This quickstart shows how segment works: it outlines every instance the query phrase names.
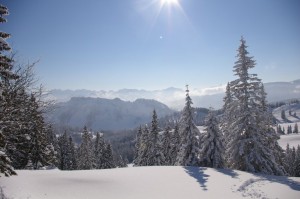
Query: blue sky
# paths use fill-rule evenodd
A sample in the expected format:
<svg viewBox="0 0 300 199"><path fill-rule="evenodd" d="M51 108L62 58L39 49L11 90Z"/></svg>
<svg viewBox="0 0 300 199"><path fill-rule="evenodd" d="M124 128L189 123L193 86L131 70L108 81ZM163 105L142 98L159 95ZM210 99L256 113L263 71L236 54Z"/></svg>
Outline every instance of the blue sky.
<svg viewBox="0 0 300 199"><path fill-rule="evenodd" d="M178 0L179 4L166 4L162 6L160 0L53 0L49 1L33 0L24 1L20 0L11 1L5 0L1 3L9 8L8 23L2 25L1 29L13 35L8 41L17 53L17 60L24 63L40 60L36 67L36 73L42 83L49 89L59 88L68 89L115 90L125 88L150 89L150 90L166 88L171 86L182 88L188 83L192 88L201 88L223 84L234 79L232 70L241 34L245 37L250 55L254 56L258 66L251 72L257 73L264 82L285 81L291 81L300 78L300 1L292 0Z"/></svg>

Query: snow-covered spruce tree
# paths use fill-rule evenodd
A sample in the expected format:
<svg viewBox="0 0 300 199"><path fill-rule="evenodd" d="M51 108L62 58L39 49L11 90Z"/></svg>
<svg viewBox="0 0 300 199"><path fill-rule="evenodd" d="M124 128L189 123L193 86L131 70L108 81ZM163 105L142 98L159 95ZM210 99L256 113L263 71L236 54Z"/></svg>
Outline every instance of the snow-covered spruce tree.
<svg viewBox="0 0 300 199"><path fill-rule="evenodd" d="M171 161L171 165L175 165L177 157L178 151L179 153L180 143L179 127L178 123L176 123L174 129L173 134L171 136L171 146L170 153Z"/></svg>
<svg viewBox="0 0 300 199"><path fill-rule="evenodd" d="M42 167L52 165L54 161L54 149L51 143L48 143L46 132L47 132L46 125L41 111L38 103L34 94L32 94L30 100L30 106L28 106L32 109L26 114L28 114L31 121L30 124L31 125L30 132L30 144L31 148L29 156L29 160L31 160L34 169L38 169Z"/></svg>
<svg viewBox="0 0 300 199"><path fill-rule="evenodd" d="M77 170L77 166L76 151L75 145L71 136L70 135L68 141L69 145L68 143L69 146L68 151L69 161L67 165L67 166L69 169L70 170Z"/></svg>
<svg viewBox="0 0 300 199"><path fill-rule="evenodd" d="M83 170L88 170L93 169L93 154L92 141L92 137L91 133L89 133L86 126L85 126L83 130L82 137L82 142L79 148L78 161L78 169Z"/></svg>
<svg viewBox="0 0 300 199"><path fill-rule="evenodd" d="M106 144L103 138L103 136L101 136L99 132L96 135L95 145L94 150L94 156L95 160L94 167L97 169L103 169L104 167L104 161L105 163L104 155L106 148Z"/></svg>
<svg viewBox="0 0 300 199"><path fill-rule="evenodd" d="M137 133L135 141L135 149L134 162L133 160L134 165L138 165L139 161L140 163L139 156L140 152L139 151L141 150L141 146L142 132L142 126L140 126Z"/></svg>
<svg viewBox="0 0 300 199"><path fill-rule="evenodd" d="M171 148L171 136L170 132L171 130L170 126L166 126L166 127L163 134L162 143L162 148L161 146L163 154L165 160L164 161L164 165L172 165Z"/></svg>
<svg viewBox="0 0 300 199"><path fill-rule="evenodd" d="M295 176L296 159L296 151L294 147L290 148L289 144L288 143L285 151L284 165L285 169L289 176Z"/></svg>
<svg viewBox="0 0 300 199"><path fill-rule="evenodd" d="M224 101L223 108L224 113L221 119L221 123L220 125L224 140L224 147L226 148L228 147L226 147L229 141L229 135L231 130L230 129L230 125L235 118L234 110L234 109L231 108L235 102L233 99L232 93L230 89L230 83L227 83L225 94L225 96L223 100ZM224 160L226 164L228 158L226 157L226 153L224 153Z"/></svg>
<svg viewBox="0 0 300 199"><path fill-rule="evenodd" d="M155 166L164 165L165 158L164 158L158 133L159 133L158 120L157 115L155 110L153 110L153 114L152 118L151 129L148 139L149 144L147 156L148 157L147 164L149 166Z"/></svg>
<svg viewBox="0 0 300 199"><path fill-rule="evenodd" d="M275 155L269 143L269 132L265 130L267 129L269 124L264 118L265 111L262 111L260 89L261 83L260 79L258 79L256 74L249 74L248 70L255 67L255 61L248 54L247 48L245 40L241 37L241 44L238 49L237 60L234 66L234 70L237 79L230 83L230 89L233 95L233 99L235 102L230 108L234 114L235 120L229 124L230 133L229 134L226 152L228 160L228 166L233 169L251 172L259 172L267 174L281 175L285 174L282 168L276 160Z"/></svg>
<svg viewBox="0 0 300 199"><path fill-rule="evenodd" d="M293 133L297 133L298 134L299 133L298 129L298 125L299 124L295 123Z"/></svg>
<svg viewBox="0 0 300 199"><path fill-rule="evenodd" d="M59 137L58 140L59 152L58 150L59 155L58 168L61 170L68 170L67 163L69 159L67 156L68 156L68 147L69 149L68 143L67 134L65 131L64 134Z"/></svg>
<svg viewBox="0 0 300 199"><path fill-rule="evenodd" d="M16 79L17 77L16 75L12 73L11 69L12 69L13 60L7 56L7 52L11 50L11 49L5 39L7 39L10 35L7 33L0 31L0 173L2 173L6 176L15 175L16 173L11 165L11 161L9 157L8 157L6 153L6 149L7 139L3 131L6 129L9 129L9 122L7 122L3 121L4 114L3 111L5 104L4 102L6 101L5 97L7 89L6 86L7 86L7 82L11 79ZM0 6L0 23L2 23L6 22L5 16L9 14L8 10L5 6L1 5Z"/></svg>
<svg viewBox="0 0 300 199"><path fill-rule="evenodd" d="M75 146L71 136L67 136L67 134L66 132L58 138L58 143L59 149L58 154L59 152L58 158L59 156L59 161L58 168L62 170L76 170L77 168L77 162L75 152Z"/></svg>
<svg viewBox="0 0 300 199"><path fill-rule="evenodd" d="M113 152L110 144L106 144L105 150L103 154L102 170L103 169L107 169L114 168L116 167L113 156Z"/></svg>
<svg viewBox="0 0 300 199"><path fill-rule="evenodd" d="M224 167L224 163L223 156L224 158L225 149L223 144L223 140L222 135L219 128L217 119L212 109L211 108L207 116L205 123L206 128L205 129L205 133L202 139L201 149L200 154L201 159L200 160L200 165L206 167L218 168L222 168Z"/></svg>
<svg viewBox="0 0 300 199"><path fill-rule="evenodd" d="M298 145L296 150L295 159L295 177L300 177L300 145Z"/></svg>
<svg viewBox="0 0 300 199"><path fill-rule="evenodd" d="M176 163L175 165L182 166L195 166L199 165L199 156L200 148L199 150L200 140L199 142L200 137L200 133L193 120L193 114L192 101L189 95L188 85L186 91L186 100L185 107L184 107L180 121L180 125L179 130L181 139L180 144L180 148L177 156Z"/></svg>
<svg viewBox="0 0 300 199"><path fill-rule="evenodd" d="M285 110L282 110L281 113L281 118L284 120L288 119L286 117Z"/></svg>
<svg viewBox="0 0 300 199"><path fill-rule="evenodd" d="M290 125L288 125L287 130L287 134L292 134L293 133L292 128L292 126Z"/></svg>
<svg viewBox="0 0 300 199"><path fill-rule="evenodd" d="M287 175L286 174L283 164L284 166L284 150L279 146L278 141L280 138L280 136L276 134L276 132L272 126L272 120L273 116L272 113L267 104L267 94L265 91L263 83L261 83L259 89L258 94L259 98L258 102L259 110L258 117L258 121L260 121L260 127L264 133L264 137L266 141L265 145L270 149L273 154L275 158L275 162L277 163L279 170L281 170L281 174L279 172L278 175Z"/></svg>
<svg viewBox="0 0 300 199"><path fill-rule="evenodd" d="M148 161L149 145L149 138L150 134L149 130L147 126L145 126L143 130L142 128L142 133L140 141L138 153L138 157L135 163L135 166L146 166L148 165Z"/></svg>

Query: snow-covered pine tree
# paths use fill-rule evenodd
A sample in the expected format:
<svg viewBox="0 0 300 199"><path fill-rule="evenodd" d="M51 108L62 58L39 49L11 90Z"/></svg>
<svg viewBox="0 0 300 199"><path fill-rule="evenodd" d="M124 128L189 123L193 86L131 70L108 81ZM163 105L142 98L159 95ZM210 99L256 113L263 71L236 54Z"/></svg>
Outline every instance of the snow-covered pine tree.
<svg viewBox="0 0 300 199"><path fill-rule="evenodd" d="M142 134L139 146L138 154L138 158L136 162L135 161L135 166L146 166L148 165L148 161L149 145L149 137L150 135L149 130L147 126L145 126L143 130L142 128Z"/></svg>
<svg viewBox="0 0 300 199"><path fill-rule="evenodd" d="M287 130L287 134L292 134L293 133L292 128L292 126L290 125L288 125Z"/></svg>
<svg viewBox="0 0 300 199"><path fill-rule="evenodd" d="M238 49L237 60L234 66L234 70L237 79L230 83L233 99L236 103L231 108L235 115L234 121L230 123L229 127L231 131L229 134L227 147L226 151L228 160L228 164L230 168L251 172L259 172L267 174L282 175L285 173L284 172L276 161L275 156L269 143L268 136L268 132L266 132L266 126L268 126L268 121L264 120L264 116L261 114L266 114L261 109L261 97L259 93L260 91L261 81L258 79L256 74L249 74L248 70L255 67L255 61L248 54L247 48L245 40L241 37L241 44Z"/></svg>
<svg viewBox="0 0 300 199"><path fill-rule="evenodd" d="M177 157L178 151L179 153L180 143L179 127L178 123L176 123L174 129L173 133L171 137L171 147L170 151L171 161L171 165L175 165Z"/></svg>
<svg viewBox="0 0 300 199"><path fill-rule="evenodd" d="M68 151L69 161L67 165L68 169L71 170L77 170L77 165L76 152L75 145L71 136L69 136L68 143Z"/></svg>
<svg viewBox="0 0 300 199"><path fill-rule="evenodd" d="M285 110L282 110L281 113L281 118L284 120L288 119L286 117Z"/></svg>
<svg viewBox="0 0 300 199"><path fill-rule="evenodd" d="M82 137L82 142L79 148L78 167L81 170L88 170L93 169L93 154L92 141L92 137L91 133L89 133L86 126L85 126L83 130Z"/></svg>
<svg viewBox="0 0 300 199"><path fill-rule="evenodd" d="M140 162L139 158L139 154L140 154L139 150L141 150L141 146L142 132L142 126L140 126L137 133L135 141L135 151L134 162L133 160L134 165L138 165L139 161Z"/></svg>
<svg viewBox="0 0 300 199"><path fill-rule="evenodd" d="M295 176L296 159L296 151L294 147L290 148L289 144L288 143L285 151L284 165L285 169L289 176Z"/></svg>
<svg viewBox="0 0 300 199"><path fill-rule="evenodd" d="M184 107L180 121L180 125L179 130L181 139L179 152L177 156L176 163L176 165L181 166L197 166L199 163L199 157L200 133L193 120L193 114L192 101L189 95L189 90L187 85L186 94L186 100L185 107Z"/></svg>
<svg viewBox="0 0 300 199"><path fill-rule="evenodd" d="M230 83L228 82L226 87L225 96L223 99L224 104L223 105L223 110L224 112L221 119L221 123L220 125L224 140L224 147L226 148L228 147L226 147L229 141L229 136L231 129L230 130L230 125L235 118L235 115L233 111L235 111L235 110L231 108L231 107L237 102L233 101L232 91L231 93ZM226 163L228 158L226 157L226 153L224 153L224 162Z"/></svg>
<svg viewBox="0 0 300 199"><path fill-rule="evenodd" d="M219 128L217 119L212 109L211 108L207 116L205 123L206 128L205 129L205 133L202 139L203 140L201 145L200 158L200 162L201 166L207 167L218 168L222 168L224 167L224 163L223 156L224 158L225 149L223 144L223 140L222 135Z"/></svg>
<svg viewBox="0 0 300 199"><path fill-rule="evenodd" d="M5 104L4 102L6 101L5 97L7 89L7 82L11 79L16 79L17 77L11 70L12 68L13 60L7 56L7 51L8 53L11 49L7 42L5 40L11 36L7 33L0 31L0 173L2 173L6 176L15 175L16 173L11 165L11 161L9 157L8 157L6 153L6 149L7 139L5 134L3 131L8 128L9 128L9 122L4 122L2 118L6 115L3 113L5 106L4 108ZM0 23L5 23L7 20L3 17L9 14L7 7L4 6L0 4Z"/></svg>
<svg viewBox="0 0 300 199"><path fill-rule="evenodd" d="M59 155L59 159L58 168L61 170L67 170L69 169L67 165L68 165L69 158L68 157L68 153L69 143L67 138L67 134L65 131L64 134L59 137L58 140L59 152L58 150Z"/></svg>
<svg viewBox="0 0 300 199"><path fill-rule="evenodd" d="M277 141L281 138L280 137L276 132L272 126L272 120L273 116L271 111L269 109L267 101L267 94L265 91L263 83L261 83L259 88L258 95L260 97L258 101L259 111L258 116L258 120L262 122L260 122L260 127L264 133L264 137L266 141L266 144L273 154L274 158L275 156L275 161L279 170L282 171L277 175L286 175L286 172L284 168L284 151L280 146Z"/></svg>
<svg viewBox="0 0 300 199"><path fill-rule="evenodd" d="M235 115L229 111L233 111L233 109L229 108L232 106L233 100L232 94L230 90L230 85L231 84L227 83L225 94L225 96L223 100L224 102L223 109L224 113L221 122L222 131L226 138L229 133L230 130L229 130L228 126L233 118L231 118Z"/></svg>
<svg viewBox="0 0 300 199"><path fill-rule="evenodd" d="M106 145L104 141L103 136L98 132L96 135L95 146L94 148L95 166L96 169L103 169L104 167L104 161L105 163L104 154L106 149Z"/></svg>
<svg viewBox="0 0 300 199"><path fill-rule="evenodd" d="M298 125L299 124L295 123L293 133L297 133L298 134L299 133L298 129Z"/></svg>
<svg viewBox="0 0 300 199"><path fill-rule="evenodd" d="M164 158L164 165L172 165L171 147L171 136L170 132L171 130L170 126L166 126L166 127L163 134L162 143L162 150Z"/></svg>
<svg viewBox="0 0 300 199"><path fill-rule="evenodd" d="M114 168L116 167L113 156L113 152L110 144L108 144L110 143L106 144L105 150L103 154L102 170L103 169L107 169Z"/></svg>
<svg viewBox="0 0 300 199"><path fill-rule="evenodd" d="M148 139L149 139L149 146L147 156L148 157L147 164L149 166L155 166L164 165L165 158L164 158L158 133L159 133L158 120L157 115L155 110L153 110L153 114L152 118L151 129Z"/></svg>
<svg viewBox="0 0 300 199"><path fill-rule="evenodd" d="M30 103L30 105L31 111L27 113L29 117L31 122L30 125L31 125L30 132L30 144L31 148L29 156L29 158L32 162L34 169L38 169L45 166L53 165L55 159L54 156L54 149L52 145L48 143L46 132L47 132L46 127L43 116L38 103L34 94L31 94Z"/></svg>
<svg viewBox="0 0 300 199"><path fill-rule="evenodd" d="M298 145L296 150L295 159L295 170L294 168L295 172L295 177L300 177L300 145Z"/></svg>

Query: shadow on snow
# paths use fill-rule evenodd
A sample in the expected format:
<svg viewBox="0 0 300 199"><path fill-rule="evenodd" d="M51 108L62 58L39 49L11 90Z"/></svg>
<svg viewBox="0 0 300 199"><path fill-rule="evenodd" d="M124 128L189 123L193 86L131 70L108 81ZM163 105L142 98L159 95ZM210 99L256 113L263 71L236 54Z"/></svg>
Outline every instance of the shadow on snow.
<svg viewBox="0 0 300 199"><path fill-rule="evenodd" d="M190 175L191 177L195 178L200 185L200 188L201 186L203 190L207 191L207 188L206 183L209 176L210 175L205 174L204 171L208 168L198 167L184 167L186 173Z"/></svg>
<svg viewBox="0 0 300 199"><path fill-rule="evenodd" d="M279 183L287 186L294 190L299 191L300 191L300 182L298 182L294 180L287 176L281 176L269 175L257 174L253 173L253 175L259 178L261 179L259 180L266 180L272 182Z"/></svg>

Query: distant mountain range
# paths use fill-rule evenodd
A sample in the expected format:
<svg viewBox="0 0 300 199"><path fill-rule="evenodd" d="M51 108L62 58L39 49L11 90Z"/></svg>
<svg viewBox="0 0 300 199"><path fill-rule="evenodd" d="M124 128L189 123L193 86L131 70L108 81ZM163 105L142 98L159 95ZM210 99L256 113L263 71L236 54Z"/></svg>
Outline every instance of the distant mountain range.
<svg viewBox="0 0 300 199"><path fill-rule="evenodd" d="M74 97L69 100L70 101L57 103L55 109L47 114L47 119L59 127L69 127L82 129L85 125L89 128L96 130L117 130L134 128L142 124L148 123L151 119L153 110L155 109L159 117L163 117L174 113L174 111L170 109L165 105L154 100L138 99L133 102L120 100L119 98L114 99Z"/></svg>
<svg viewBox="0 0 300 199"><path fill-rule="evenodd" d="M61 90L57 89L50 92L47 98L54 100L58 102L65 102L69 101L73 97L79 97L102 98L110 99L119 98L122 100L129 101L133 102L134 101L141 98L148 99L153 99L157 101L161 102L174 109L179 110L184 106L185 90L177 88L171 87L166 89L150 91L146 90L130 89L124 89L116 91L110 91L72 90ZM220 86L202 89L191 89L190 93L195 107L213 107L217 109L222 107L224 94L226 85L220 85ZM290 82L279 82L265 83L265 89L268 94L267 98L269 102L275 102L283 100L296 98L300 98L300 79Z"/></svg>

